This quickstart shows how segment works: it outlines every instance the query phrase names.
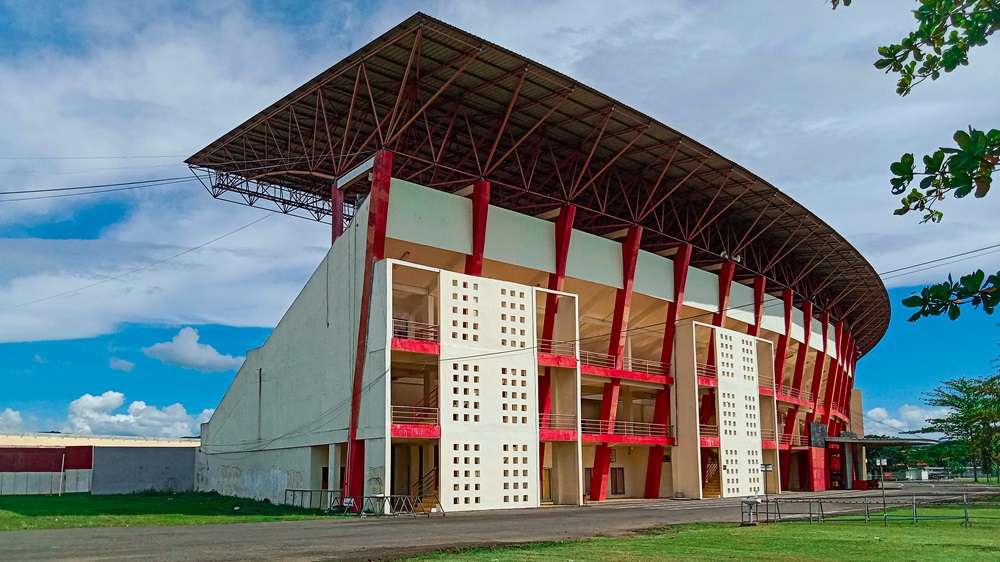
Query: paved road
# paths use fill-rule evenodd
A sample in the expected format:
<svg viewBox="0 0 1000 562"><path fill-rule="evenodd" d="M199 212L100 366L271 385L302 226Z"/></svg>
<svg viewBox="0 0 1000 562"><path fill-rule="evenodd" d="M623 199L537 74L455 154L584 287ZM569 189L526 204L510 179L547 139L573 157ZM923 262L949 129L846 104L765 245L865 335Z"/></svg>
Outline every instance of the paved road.
<svg viewBox="0 0 1000 562"><path fill-rule="evenodd" d="M727 499L696 501L670 500L621 500L581 507L557 507L450 515L430 518L336 519L307 521L199 526L40 530L0 532L0 561L92 561L97 560L226 561L288 560L293 561L341 560L346 561L393 559L457 547L487 546L542 541L581 539L600 533L607 536L621 536L668 524L710 521L735 522L739 520L739 500ZM961 494L960 489L950 486L920 487L916 493ZM840 491L817 494L794 494L781 497L842 497L859 493ZM915 488L894 489L890 494L910 494Z"/></svg>

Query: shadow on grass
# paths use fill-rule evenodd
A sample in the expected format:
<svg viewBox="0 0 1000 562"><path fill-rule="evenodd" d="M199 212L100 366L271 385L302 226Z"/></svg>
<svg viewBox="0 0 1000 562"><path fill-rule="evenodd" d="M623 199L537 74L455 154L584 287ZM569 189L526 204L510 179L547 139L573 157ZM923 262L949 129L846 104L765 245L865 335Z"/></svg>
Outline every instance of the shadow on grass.
<svg viewBox="0 0 1000 562"><path fill-rule="evenodd" d="M145 492L125 495L92 495L88 493L65 494L61 496L0 496L0 512L7 511L26 517L73 516L100 516L104 515L125 516L159 515L214 516L311 516L324 515L321 510L273 504L269 502L221 495L215 492L196 492L174 493Z"/></svg>

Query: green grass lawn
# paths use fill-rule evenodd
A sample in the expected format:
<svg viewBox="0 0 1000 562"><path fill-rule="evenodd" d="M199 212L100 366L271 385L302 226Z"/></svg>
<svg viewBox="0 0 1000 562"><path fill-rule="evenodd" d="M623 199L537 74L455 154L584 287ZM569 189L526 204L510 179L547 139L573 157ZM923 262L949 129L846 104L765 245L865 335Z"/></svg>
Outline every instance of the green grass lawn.
<svg viewBox="0 0 1000 562"><path fill-rule="evenodd" d="M585 561L635 562L670 561L717 562L731 560L766 560L780 562L834 561L875 562L916 561L925 562L1000 561L1000 520L973 520L971 528L965 529L962 521L922 521L918 523L890 522L887 528L880 523L832 522L811 524L796 522L743 527L732 524L692 524L667 527L646 535L629 538L597 538L584 541L530 545L506 548L470 550L456 553L444 553L416 559L436 562ZM974 515L1000 516L1000 509L975 509ZM921 508L920 513L933 514L937 508ZM945 508L940 514L956 514L955 508Z"/></svg>
<svg viewBox="0 0 1000 562"><path fill-rule="evenodd" d="M61 496L0 496L0 530L45 529L79 527L147 526L212 524L312 519L326 517L321 511L274 505L270 503L209 493L140 493L138 494L95 496L88 494L68 494Z"/></svg>

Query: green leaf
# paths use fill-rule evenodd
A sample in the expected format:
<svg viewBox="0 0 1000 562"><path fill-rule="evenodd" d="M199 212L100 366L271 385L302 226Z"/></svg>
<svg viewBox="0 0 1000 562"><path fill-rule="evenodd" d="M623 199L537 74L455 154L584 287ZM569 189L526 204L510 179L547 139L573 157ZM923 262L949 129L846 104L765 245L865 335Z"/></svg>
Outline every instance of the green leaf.
<svg viewBox="0 0 1000 562"><path fill-rule="evenodd" d="M964 151L971 151L972 146L972 142L969 134L962 130L958 130L954 135L954 139L959 147Z"/></svg>
<svg viewBox="0 0 1000 562"><path fill-rule="evenodd" d="M960 307L956 304L953 303L949 305L948 311L948 315L950 320L956 320L960 316L961 312Z"/></svg>
<svg viewBox="0 0 1000 562"><path fill-rule="evenodd" d="M922 307L924 304L924 299L918 295L912 295L912 296L905 298L902 302L903 305L911 308Z"/></svg>

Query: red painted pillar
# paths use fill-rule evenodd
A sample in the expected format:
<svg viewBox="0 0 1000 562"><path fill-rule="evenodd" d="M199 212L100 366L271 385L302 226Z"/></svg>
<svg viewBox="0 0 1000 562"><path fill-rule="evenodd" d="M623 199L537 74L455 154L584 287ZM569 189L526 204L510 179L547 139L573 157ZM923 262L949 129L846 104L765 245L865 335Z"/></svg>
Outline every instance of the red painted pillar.
<svg viewBox="0 0 1000 562"><path fill-rule="evenodd" d="M805 366L810 350L812 314L812 302L806 301L802 305L803 319L803 341L798 343L796 358L793 374L793 378L791 387L799 392L799 396L801 399L805 375ZM786 425L784 433L789 435L794 433L797 417L801 408L797 405L789 409L789 415L786 421Z"/></svg>
<svg viewBox="0 0 1000 562"><path fill-rule="evenodd" d="M827 362L828 352L829 321L830 317L828 312L823 312L820 319L822 332L822 351L818 354L814 365L814 369L810 387L810 391L814 394L812 404L813 410L807 415L806 420L807 424L816 420L817 415L816 410L820 404L820 395L824 366Z"/></svg>
<svg viewBox="0 0 1000 562"><path fill-rule="evenodd" d="M725 261L718 275L719 311L713 314L713 325L719 327L725 327L726 312L729 307L730 293L736 265L734 261Z"/></svg>
<svg viewBox="0 0 1000 562"><path fill-rule="evenodd" d="M622 369L624 365L624 355L635 270L642 231L642 226L634 226L629 229L626 241L622 246L622 272L623 286L617 292L608 354L614 357L614 365L616 369ZM590 498L594 500L605 500L607 491L607 478L610 468L610 447L604 443L596 447ZM617 411L620 380L616 378L604 385L604 393L602 404L601 420L607 424L607 433L613 434Z"/></svg>
<svg viewBox="0 0 1000 562"><path fill-rule="evenodd" d="M692 248L688 243L679 247L673 261L674 300L668 304L668 311L664 329L664 335L661 356L661 363L667 366L671 364L676 326L682 310L684 292L691 255Z"/></svg>
<svg viewBox="0 0 1000 562"><path fill-rule="evenodd" d="M473 235L472 254L467 256L465 271L466 275L482 276L483 259L487 229L488 213L490 197L490 182L484 179L476 181L473 188L472 209L472 221Z"/></svg>
<svg viewBox="0 0 1000 562"><path fill-rule="evenodd" d="M719 303L718 312L713 313L712 324L717 327L724 327L733 277L735 270L735 262L727 261L723 263L718 276L718 299ZM712 366L716 365L715 348L715 332L713 329L710 334L707 363Z"/></svg>
<svg viewBox="0 0 1000 562"><path fill-rule="evenodd" d="M676 325L681 313L684 293L691 254L691 245L681 245L673 260L674 301L668 303L668 309L661 352L661 363L669 369L671 363ZM659 496L662 472L662 461L665 450L663 446L654 446L649 448L644 497L649 498L655 498ZM670 389L668 385L663 389L657 391L654 408L654 423L661 423L669 426L670 418Z"/></svg>
<svg viewBox="0 0 1000 562"><path fill-rule="evenodd" d="M784 312L784 334L779 335L775 354L774 375L776 386L780 390L785 383L784 379L785 367L790 336L792 320L793 300L793 292L789 289L782 291L782 296Z"/></svg>
<svg viewBox="0 0 1000 562"><path fill-rule="evenodd" d="M748 335L756 337L759 335L763 318L764 299L766 284L766 278L763 276L757 276L754 280L753 288L754 302L754 323L748 326L747 333Z"/></svg>
<svg viewBox="0 0 1000 562"><path fill-rule="evenodd" d="M369 205L365 259L363 263L364 272L360 306L360 316L355 366L353 376L351 404L351 415L348 431L348 455L343 486L345 496L359 496L363 493L364 473L364 440L357 440L357 434L365 359L367 355L367 331L371 294L371 288L374 264L384 258L386 228L392 168L393 154L385 149L376 153L372 174L372 181Z"/></svg>
<svg viewBox="0 0 1000 562"><path fill-rule="evenodd" d="M344 195L342 191L338 189L336 180L331 186L331 225L332 237L331 244L335 242L343 233L344 226L343 221L343 203Z"/></svg>
<svg viewBox="0 0 1000 562"><path fill-rule="evenodd" d="M842 359L844 339L843 322L837 322L834 327L835 329L835 347L836 357L831 357L829 363L823 401L824 414L822 419L828 426L828 435L834 436L832 425L832 405L834 398L834 391L836 387L840 365Z"/></svg>
<svg viewBox="0 0 1000 562"><path fill-rule="evenodd" d="M782 291L782 297L784 313L784 333L779 336L775 354L774 375L777 392L784 393L783 387L790 386L785 384L784 377L789 345L791 338L792 315L794 299L794 293L789 289ZM782 434L789 438L794 427L798 412L795 407L791 407L786 410L786 416ZM790 458L786 461L781 461L783 489L787 489L787 471L790 467Z"/></svg>
<svg viewBox="0 0 1000 562"><path fill-rule="evenodd" d="M623 287L617 291L608 354L614 357L616 369L623 369L627 329L631 303L635 271L642 231L642 226L634 226L629 229L626 241L622 246L622 271Z"/></svg>
<svg viewBox="0 0 1000 562"><path fill-rule="evenodd" d="M555 238L555 272L549 275L548 288L554 291L563 291L568 253L576 207L571 205L566 205L561 208L556 225ZM541 339L551 342L553 338L555 321L558 310L558 296L547 292ZM551 369L547 366L539 378L539 412L543 414L551 414ZM544 465L544 443L540 442L539 455L539 470L540 486Z"/></svg>
<svg viewBox="0 0 1000 562"><path fill-rule="evenodd" d="M595 449L595 454L590 495L590 500L601 501L606 500L608 478L610 467L610 457L611 447L606 443L601 443ZM605 425L604 429L607 434L613 434L616 419L620 385L620 379L613 379L609 382L605 383L602 400L601 420Z"/></svg>

